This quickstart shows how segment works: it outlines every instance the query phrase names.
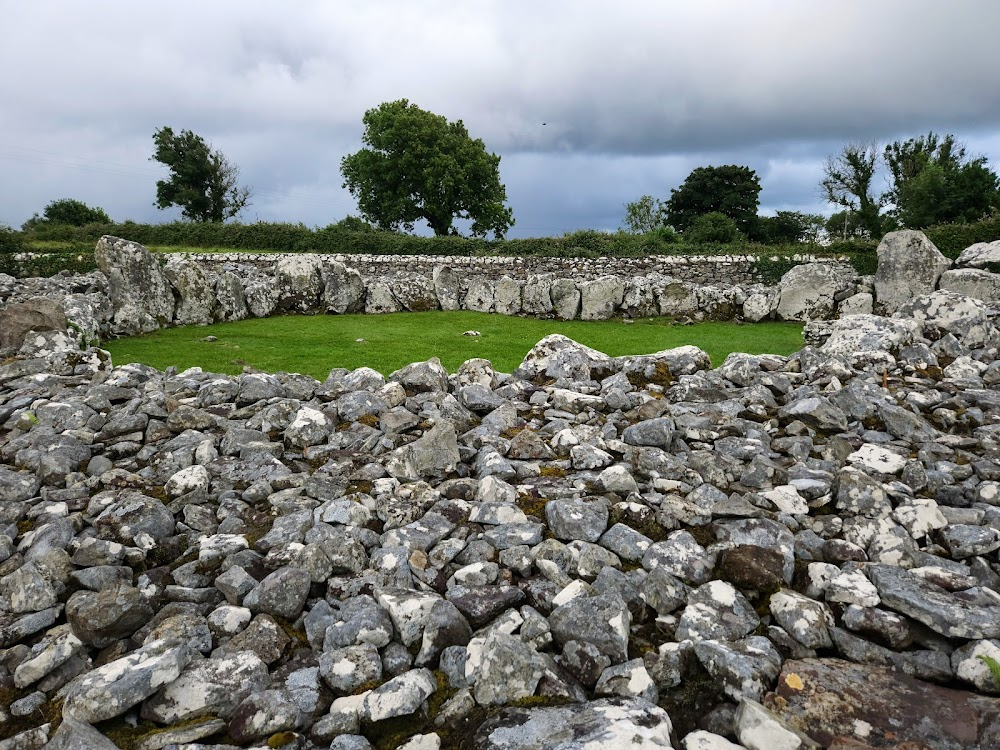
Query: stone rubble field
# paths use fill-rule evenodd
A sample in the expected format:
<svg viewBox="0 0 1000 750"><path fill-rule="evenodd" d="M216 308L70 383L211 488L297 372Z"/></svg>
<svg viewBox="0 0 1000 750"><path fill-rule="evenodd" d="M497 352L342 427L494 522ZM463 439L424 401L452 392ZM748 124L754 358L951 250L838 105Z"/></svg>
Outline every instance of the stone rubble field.
<svg viewBox="0 0 1000 750"><path fill-rule="evenodd" d="M938 288L949 263L918 233L902 232L883 240L872 308L888 315L858 314L808 324L804 349L791 356L733 354L715 368L697 346L614 359L556 334L539 341L513 374L496 373L486 360L469 360L450 376L436 359L409 365L387 378L371 369L333 370L324 382L288 373L227 375L114 364L90 342L124 306L113 274L0 282L0 350L12 355L0 362L0 750L301 748L678 749L984 750L1000 747L1000 298ZM1000 260L1000 243L972 247L956 265L974 270L981 291Z"/></svg>

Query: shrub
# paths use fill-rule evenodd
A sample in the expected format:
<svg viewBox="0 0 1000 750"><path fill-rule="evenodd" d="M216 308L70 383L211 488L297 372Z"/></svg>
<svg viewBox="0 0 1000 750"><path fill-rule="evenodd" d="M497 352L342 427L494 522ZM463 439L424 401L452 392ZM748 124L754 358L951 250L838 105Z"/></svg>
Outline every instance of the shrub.
<svg viewBox="0 0 1000 750"><path fill-rule="evenodd" d="M695 218L684 234L686 241L694 243L733 243L743 239L734 220L721 212L710 212Z"/></svg>
<svg viewBox="0 0 1000 750"><path fill-rule="evenodd" d="M926 235L945 256L954 259L964 250L971 245L982 242L992 242L1000 239L1000 214L996 214L979 222L964 224L942 224L929 227L923 231Z"/></svg>
<svg viewBox="0 0 1000 750"><path fill-rule="evenodd" d="M21 252L24 248L24 242L23 235L19 232L6 225L0 224L0 254L4 254Z"/></svg>

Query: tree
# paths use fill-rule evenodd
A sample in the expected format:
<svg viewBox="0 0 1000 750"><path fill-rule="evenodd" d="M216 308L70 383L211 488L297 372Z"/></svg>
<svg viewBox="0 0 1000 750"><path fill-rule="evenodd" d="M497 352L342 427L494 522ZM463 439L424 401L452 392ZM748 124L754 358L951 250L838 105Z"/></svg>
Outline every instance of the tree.
<svg viewBox="0 0 1000 750"><path fill-rule="evenodd" d="M759 203L758 198L761 188L759 179L753 170L743 166L727 165L718 167L700 167L693 170L680 187L672 190L666 206L669 223L677 229L683 231L690 227L697 217L712 212L719 212L731 218L740 232L748 235L756 216Z"/></svg>
<svg viewBox="0 0 1000 750"><path fill-rule="evenodd" d="M239 214L250 203L252 188L238 185L240 170L219 151L214 149L201 137L188 130L182 130L178 135L168 126L154 131L155 150L151 159L167 166L171 172L171 179L157 181L157 207L162 210L174 205L181 206L183 217L198 222L222 222Z"/></svg>
<svg viewBox="0 0 1000 750"><path fill-rule="evenodd" d="M21 228L26 231L42 224L82 226L94 223L110 223L111 221L108 215L101 207L90 207L78 200L66 198L53 201L46 206L41 217L36 212Z"/></svg>
<svg viewBox="0 0 1000 750"><path fill-rule="evenodd" d="M750 239L764 244L793 244L817 241L820 231L824 227L826 219L821 216L792 211L778 211L775 216L762 216L757 218L753 225Z"/></svg>
<svg viewBox="0 0 1000 750"><path fill-rule="evenodd" d="M501 239L514 222L512 210L505 206L506 190L499 178L499 156L487 152L483 140L471 138L461 120L451 122L403 99L385 103L367 111L363 118L365 148L343 158L340 164L345 186L357 200L361 215L381 229L412 231L414 222L424 218L437 236L457 233L453 227L455 218L471 220L471 234L482 237L491 232Z"/></svg>
<svg viewBox="0 0 1000 750"><path fill-rule="evenodd" d="M639 200L625 204L626 211L625 222L625 231L636 234L645 234L666 226L666 208L663 202L649 195L643 195Z"/></svg>
<svg viewBox="0 0 1000 750"><path fill-rule="evenodd" d="M685 239L692 243L733 243L745 239L733 219L722 212L710 212L696 217L684 234Z"/></svg>
<svg viewBox="0 0 1000 750"><path fill-rule="evenodd" d="M964 147L950 133L942 138L932 131L926 135L901 142L897 141L885 147L884 158L892 179L892 187L887 197L895 206L892 213L902 225L911 228L923 228L937 223L972 222L979 220L1000 204L1000 194L998 176L988 169L985 157L968 158Z"/></svg>
<svg viewBox="0 0 1000 750"><path fill-rule="evenodd" d="M847 144L839 154L827 158L824 165L824 178L821 183L822 194L825 199L857 215L857 221L866 235L872 237L880 235L882 227L880 212L886 197L872 193L872 184L879 158L879 146L875 142Z"/></svg>

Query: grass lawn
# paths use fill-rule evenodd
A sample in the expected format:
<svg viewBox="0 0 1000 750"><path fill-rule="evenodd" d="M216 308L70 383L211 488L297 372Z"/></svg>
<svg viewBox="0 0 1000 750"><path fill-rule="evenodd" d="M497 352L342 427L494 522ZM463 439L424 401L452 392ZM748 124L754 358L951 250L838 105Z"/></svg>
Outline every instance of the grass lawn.
<svg viewBox="0 0 1000 750"><path fill-rule="evenodd" d="M627 325L620 320L596 322L540 320L472 312L435 312L419 313L283 316L214 325L163 329L152 334L103 342L117 365L138 361L159 368L201 366L205 371L238 374L244 365L270 372L300 372L323 380L333 367L355 368L366 365L387 375L409 363L437 356L451 373L468 358L481 357L491 360L498 372L512 372L535 343L549 333L559 333L613 356L648 353L692 343L707 351L716 366L731 352L790 354L802 347L801 324L772 322L755 324L713 323L679 326L664 318L643 319ZM480 331L481 337L463 336L466 330ZM212 334L218 341L202 340Z"/></svg>

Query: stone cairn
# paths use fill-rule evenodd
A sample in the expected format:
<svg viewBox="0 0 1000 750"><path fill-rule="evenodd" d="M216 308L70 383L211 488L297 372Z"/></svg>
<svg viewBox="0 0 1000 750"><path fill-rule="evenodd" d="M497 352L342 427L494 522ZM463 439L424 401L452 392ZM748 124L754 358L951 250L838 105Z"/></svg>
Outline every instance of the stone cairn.
<svg viewBox="0 0 1000 750"><path fill-rule="evenodd" d="M997 749L1000 739L1000 338L997 309L1000 243L970 247L954 269L920 233L899 231L882 240L875 279L845 280L829 268L797 267L774 289L758 290L763 317L810 318L804 348L791 356L733 354L715 368L696 346L615 359L554 334L540 341L512 374L497 373L487 360L469 360L450 376L434 358L384 376L370 369L333 370L324 382L290 373L228 375L114 364L95 342L110 333L232 317L264 300L275 309L357 309L363 280L343 266L318 269L308 257L278 265L271 282L175 260L162 269L141 246L108 237L98 245L99 274L0 282L0 598L0 750L300 748L682 748L686 750L818 748ZM448 298L444 267L427 284L440 307L461 302L461 284ZM554 278L548 288L549 313L569 286ZM521 312L544 299L520 285Z"/></svg>

